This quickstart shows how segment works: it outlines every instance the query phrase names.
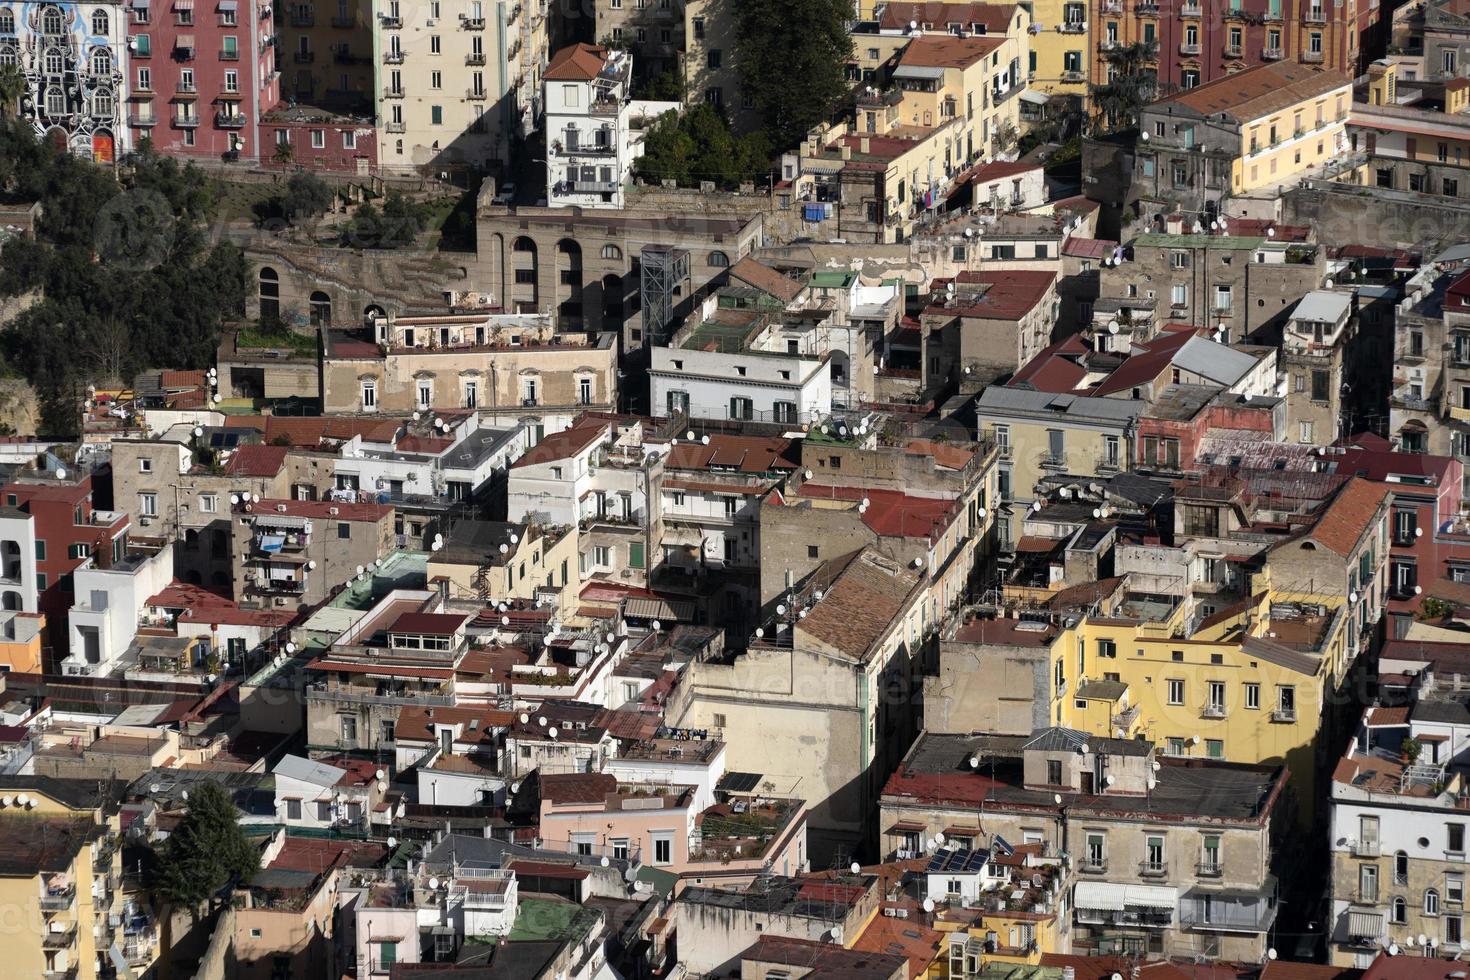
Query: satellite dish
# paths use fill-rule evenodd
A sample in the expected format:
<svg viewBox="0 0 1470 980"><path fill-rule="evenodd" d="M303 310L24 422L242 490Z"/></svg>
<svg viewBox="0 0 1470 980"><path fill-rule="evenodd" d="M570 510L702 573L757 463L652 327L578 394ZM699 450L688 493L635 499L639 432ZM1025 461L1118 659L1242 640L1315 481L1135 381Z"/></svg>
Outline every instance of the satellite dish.
<svg viewBox="0 0 1470 980"><path fill-rule="evenodd" d="M979 756L970 756L968 760L969 766L973 769L978 768L980 761Z"/></svg>
<svg viewBox="0 0 1470 980"><path fill-rule="evenodd" d="M610 864L609 858L607 856L603 856L600 860L600 866L604 868L608 867Z"/></svg>
<svg viewBox="0 0 1470 980"><path fill-rule="evenodd" d="M935 907L935 901L931 898L926 898L923 903L923 908L925 912L933 913Z"/></svg>
<svg viewBox="0 0 1470 980"><path fill-rule="evenodd" d="M398 842L396 838L391 836L387 839L386 843L389 848L392 849L396 847Z"/></svg>
<svg viewBox="0 0 1470 980"><path fill-rule="evenodd" d="M510 617L502 615L501 620L501 626L510 626Z"/></svg>
<svg viewBox="0 0 1470 980"><path fill-rule="evenodd" d="M786 612L786 606L783 604L778 604L776 608L777 615L784 615Z"/></svg>
<svg viewBox="0 0 1470 980"><path fill-rule="evenodd" d="M653 631L656 632L660 631L662 625L660 620L654 620L651 625Z"/></svg>
<svg viewBox="0 0 1470 980"><path fill-rule="evenodd" d="M287 653L292 653L296 652L296 645L292 642L288 641L285 645L285 649Z"/></svg>
<svg viewBox="0 0 1470 980"><path fill-rule="evenodd" d="M853 862L850 866L850 872L855 875L861 873L861 865L857 862Z"/></svg>
<svg viewBox="0 0 1470 980"><path fill-rule="evenodd" d="M202 436L204 433L203 427L197 426L192 430L193 435L197 438Z"/></svg>
<svg viewBox="0 0 1470 980"><path fill-rule="evenodd" d="M440 883L438 877L431 877L428 883L429 890L438 890Z"/></svg>
<svg viewBox="0 0 1470 980"><path fill-rule="evenodd" d="M58 479L66 479L67 475L67 470L63 467L58 467L55 472Z"/></svg>
<svg viewBox="0 0 1470 980"><path fill-rule="evenodd" d="M384 780L386 777L386 772L382 769L378 769L375 774L375 778L380 781Z"/></svg>
<svg viewBox="0 0 1470 980"><path fill-rule="evenodd" d="M1057 806L1062 804L1062 795L1058 793L1054 795L1054 802Z"/></svg>
<svg viewBox="0 0 1470 980"><path fill-rule="evenodd" d="M1146 143L1150 138L1149 134L1145 131L1140 133L1140 139Z"/></svg>
<svg viewBox="0 0 1470 980"><path fill-rule="evenodd" d="M1268 959L1275 960L1277 957L1277 952L1275 948L1270 948L1267 952Z"/></svg>
<svg viewBox="0 0 1470 980"><path fill-rule="evenodd" d="M944 834L941 832L935 834L934 840L936 844L940 845L944 844L946 839Z"/></svg>
<svg viewBox="0 0 1470 980"><path fill-rule="evenodd" d="M755 631L755 637L758 639L763 638L764 634L764 629L758 627Z"/></svg>
<svg viewBox="0 0 1470 980"><path fill-rule="evenodd" d="M557 738L559 733L557 728L553 726L548 729L547 733L549 737L553 739Z"/></svg>
<svg viewBox="0 0 1470 980"><path fill-rule="evenodd" d="M546 727L548 723L544 715L537 717L537 723L539 727Z"/></svg>

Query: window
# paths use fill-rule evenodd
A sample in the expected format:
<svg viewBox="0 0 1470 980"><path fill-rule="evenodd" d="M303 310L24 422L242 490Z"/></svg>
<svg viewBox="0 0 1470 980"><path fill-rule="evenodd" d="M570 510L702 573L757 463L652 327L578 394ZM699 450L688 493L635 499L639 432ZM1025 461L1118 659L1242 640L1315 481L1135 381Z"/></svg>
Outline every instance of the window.
<svg viewBox="0 0 1470 980"><path fill-rule="evenodd" d="M1206 756L1211 759L1220 760L1225 759L1224 744L1223 740L1215 739L1205 739Z"/></svg>
<svg viewBox="0 0 1470 980"><path fill-rule="evenodd" d="M157 506L157 494L152 492L139 493L139 511L142 516L147 517L156 517L158 513Z"/></svg>
<svg viewBox="0 0 1470 980"><path fill-rule="evenodd" d="M1461 823L1451 823L1446 825L1447 837L1446 850L1452 853L1460 854L1465 852L1465 825Z"/></svg>
<svg viewBox="0 0 1470 980"><path fill-rule="evenodd" d="M1440 914L1440 899L1438 891L1434 888L1430 888L1425 891L1424 896L1423 911L1425 916L1436 916ZM1376 883L1376 868L1374 868L1374 878Z"/></svg>
<svg viewBox="0 0 1470 980"><path fill-rule="evenodd" d="M739 420L751 420L753 416L753 404L750 398L737 396L730 399L729 410L729 418Z"/></svg>
<svg viewBox="0 0 1470 980"><path fill-rule="evenodd" d="M1246 708L1252 710L1259 710L1260 706L1260 684L1255 682L1248 682L1243 685L1244 689L1244 703Z"/></svg>
<svg viewBox="0 0 1470 980"><path fill-rule="evenodd" d="M431 125L442 125L443 121L443 110L441 105L433 105L430 107Z"/></svg>
<svg viewBox="0 0 1470 980"><path fill-rule="evenodd" d="M337 527L337 536L339 540L351 539L351 524L347 522L338 522Z"/></svg>
<svg viewBox="0 0 1470 980"><path fill-rule="evenodd" d="M1406 915L1407 904L1405 900L1402 896L1394 896L1391 901L1390 906L1390 923L1400 925L1405 924L1407 920L1407 913Z"/></svg>
<svg viewBox="0 0 1470 980"><path fill-rule="evenodd" d="M1201 862L1201 873L1218 873L1221 867L1220 855L1221 843L1221 836L1217 834L1207 834L1202 837Z"/></svg>
<svg viewBox="0 0 1470 980"><path fill-rule="evenodd" d="M1329 401L1330 381L1330 373L1325 370L1313 370L1311 376L1312 389L1311 396L1313 401L1324 402Z"/></svg>
<svg viewBox="0 0 1470 980"><path fill-rule="evenodd" d="M1051 786L1059 786L1063 785L1063 768L1060 760L1047 760L1047 784Z"/></svg>
<svg viewBox="0 0 1470 980"><path fill-rule="evenodd" d="M655 836L653 841L654 849L653 864L670 864L672 859L672 838L670 834L660 833Z"/></svg>
<svg viewBox="0 0 1470 980"><path fill-rule="evenodd" d="M355 745L357 737L357 717L350 715L339 716L339 724L340 738L345 745Z"/></svg>
<svg viewBox="0 0 1470 980"><path fill-rule="evenodd" d="M709 253L707 261L707 266L715 268L724 268L730 265L728 256L722 251L715 250Z"/></svg>
<svg viewBox="0 0 1470 980"><path fill-rule="evenodd" d="M210 493L200 494L198 498L200 512L205 513L214 513L218 512L218 494Z"/></svg>
<svg viewBox="0 0 1470 980"><path fill-rule="evenodd" d="M1376 865L1370 864L1361 864L1359 868L1359 879L1358 888L1360 901L1377 904L1378 896L1378 869Z"/></svg>
<svg viewBox="0 0 1470 980"><path fill-rule="evenodd" d="M1116 658L1117 654L1115 641L1108 639L1098 639L1097 655L1101 658Z"/></svg>
<svg viewBox="0 0 1470 980"><path fill-rule="evenodd" d="M1165 838L1161 835L1147 835L1145 841L1145 859L1142 871L1146 873L1160 874L1165 872L1167 868L1165 857Z"/></svg>
<svg viewBox="0 0 1470 980"><path fill-rule="evenodd" d="M377 943L378 949L378 961L380 966L390 966L397 963L397 941L383 941Z"/></svg>
<svg viewBox="0 0 1470 980"><path fill-rule="evenodd" d="M376 382L373 380L364 380L361 384L361 401L362 407L366 410L371 410L376 408Z"/></svg>
<svg viewBox="0 0 1470 980"><path fill-rule="evenodd" d="M1217 313L1230 313L1232 309L1232 288L1228 285L1221 285L1217 284L1214 288L1214 301L1213 305L1214 309Z"/></svg>
<svg viewBox="0 0 1470 980"><path fill-rule="evenodd" d="M1463 905L1464 899L1464 875L1460 873L1447 873L1445 877L1445 903L1452 905Z"/></svg>
<svg viewBox="0 0 1470 980"><path fill-rule="evenodd" d="M288 820L300 820L302 817L302 801L298 799L286 799L286 816Z"/></svg>
<svg viewBox="0 0 1470 980"><path fill-rule="evenodd" d="M1177 308L1188 307L1188 286L1184 284L1174 284L1171 288L1171 305Z"/></svg>
<svg viewBox="0 0 1470 980"><path fill-rule="evenodd" d="M1185 702L1185 680L1176 678L1167 680L1167 703L1171 705L1183 705Z"/></svg>
<svg viewBox="0 0 1470 980"><path fill-rule="evenodd" d="M417 382L417 404L420 409L432 408L433 398L433 389L431 381L422 379Z"/></svg>
<svg viewBox="0 0 1470 980"><path fill-rule="evenodd" d="M609 546L594 546L593 551L593 562L596 567L607 567L611 565L611 555Z"/></svg>
<svg viewBox="0 0 1470 980"><path fill-rule="evenodd" d="M1106 869L1106 854L1105 835L1100 833L1088 833L1086 837L1086 867L1093 869Z"/></svg>
<svg viewBox="0 0 1470 980"><path fill-rule="evenodd" d="M1295 700L1294 685L1278 685L1277 692L1278 712L1284 717L1294 719L1295 713Z"/></svg>
<svg viewBox="0 0 1470 980"><path fill-rule="evenodd" d="M1225 712L1226 698L1226 686L1224 682L1218 681L1209 681L1207 685L1207 709L1210 713L1223 716Z"/></svg>

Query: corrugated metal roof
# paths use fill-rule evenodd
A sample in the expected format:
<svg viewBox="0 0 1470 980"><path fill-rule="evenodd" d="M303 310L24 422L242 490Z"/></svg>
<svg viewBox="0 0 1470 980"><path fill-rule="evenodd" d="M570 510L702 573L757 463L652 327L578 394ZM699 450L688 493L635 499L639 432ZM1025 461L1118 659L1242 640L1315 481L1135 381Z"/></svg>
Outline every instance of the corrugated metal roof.
<svg viewBox="0 0 1470 980"><path fill-rule="evenodd" d="M1291 315L1293 319L1326 322L1334 322L1345 314L1350 306L1352 297L1348 292L1325 290L1315 290L1306 294L1299 302Z"/></svg>
<svg viewBox="0 0 1470 980"><path fill-rule="evenodd" d="M299 781L321 786L334 786L347 774L345 770L297 756L286 755L275 766L273 772Z"/></svg>
<svg viewBox="0 0 1470 980"><path fill-rule="evenodd" d="M983 413L988 410L1010 410L1043 413L1050 412L1060 417L1094 418L1116 421L1132 420L1141 414L1142 403L1134 399L1096 398L1081 396L1060 396L1054 393L998 386L991 386L983 392L978 402L978 410Z"/></svg>
<svg viewBox="0 0 1470 980"><path fill-rule="evenodd" d="M1227 386L1235 384L1257 365L1256 358L1230 347L1202 337L1190 337L1173 358L1175 366Z"/></svg>

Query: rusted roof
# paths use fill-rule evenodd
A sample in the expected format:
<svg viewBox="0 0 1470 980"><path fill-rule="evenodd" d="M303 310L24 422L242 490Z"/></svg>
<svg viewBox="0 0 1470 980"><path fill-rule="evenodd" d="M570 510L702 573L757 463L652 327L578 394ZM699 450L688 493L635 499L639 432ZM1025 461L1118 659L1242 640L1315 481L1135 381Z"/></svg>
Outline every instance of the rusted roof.
<svg viewBox="0 0 1470 980"><path fill-rule="evenodd" d="M915 37L905 48L900 58L900 64L906 66L961 69L969 67L987 56L1004 42L1004 36L993 36L987 35L963 37L946 34L932 34Z"/></svg>
<svg viewBox="0 0 1470 980"><path fill-rule="evenodd" d="M225 475L235 477L273 477L277 475L284 464L289 447L280 445L262 445L248 444L240 446L233 451L224 467Z"/></svg>
<svg viewBox="0 0 1470 980"><path fill-rule="evenodd" d="M987 33L1006 34L1015 11L1014 5L985 3L921 2L898 2L880 5L878 9L879 27L887 30L906 29L910 23L930 24L936 29L946 29L951 24L961 24L968 30L978 23Z"/></svg>
<svg viewBox="0 0 1470 980"><path fill-rule="evenodd" d="M554 773L542 775L540 779L541 800L555 804L601 803L610 795L617 791L617 778L608 773Z"/></svg>
<svg viewBox="0 0 1470 980"><path fill-rule="evenodd" d="M856 660L865 660L902 611L918 579L915 572L866 550L850 562L798 626L798 631Z"/></svg>
<svg viewBox="0 0 1470 980"><path fill-rule="evenodd" d="M791 303L806 286L790 278L775 269L760 262L749 256L742 258L730 268L729 275L774 297L784 303Z"/></svg>
<svg viewBox="0 0 1470 980"><path fill-rule="evenodd" d="M1355 477L1347 482L1327 506L1307 536L1311 541L1326 547L1342 557L1348 557L1367 530L1371 520L1390 492L1387 486Z"/></svg>

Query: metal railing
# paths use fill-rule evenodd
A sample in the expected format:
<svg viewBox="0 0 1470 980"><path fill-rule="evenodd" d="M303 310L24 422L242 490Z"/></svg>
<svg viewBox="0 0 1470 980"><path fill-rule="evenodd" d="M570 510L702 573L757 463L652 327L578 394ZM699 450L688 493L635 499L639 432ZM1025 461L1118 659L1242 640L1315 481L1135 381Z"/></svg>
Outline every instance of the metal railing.
<svg viewBox="0 0 1470 980"><path fill-rule="evenodd" d="M309 684L306 688L307 697L343 703L372 704L388 704L450 707L456 702L452 694L436 694L393 690L383 691L360 691L321 684Z"/></svg>

